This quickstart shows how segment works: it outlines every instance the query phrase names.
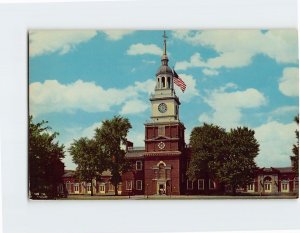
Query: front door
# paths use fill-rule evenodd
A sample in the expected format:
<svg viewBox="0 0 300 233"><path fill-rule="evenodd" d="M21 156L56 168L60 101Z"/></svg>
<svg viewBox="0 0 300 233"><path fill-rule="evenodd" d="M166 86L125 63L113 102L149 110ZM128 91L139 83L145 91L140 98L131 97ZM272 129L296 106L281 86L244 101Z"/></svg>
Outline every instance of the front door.
<svg viewBox="0 0 300 233"><path fill-rule="evenodd" d="M157 194L161 195L165 195L166 193L166 182L164 181L165 182L158 181L157 184Z"/></svg>

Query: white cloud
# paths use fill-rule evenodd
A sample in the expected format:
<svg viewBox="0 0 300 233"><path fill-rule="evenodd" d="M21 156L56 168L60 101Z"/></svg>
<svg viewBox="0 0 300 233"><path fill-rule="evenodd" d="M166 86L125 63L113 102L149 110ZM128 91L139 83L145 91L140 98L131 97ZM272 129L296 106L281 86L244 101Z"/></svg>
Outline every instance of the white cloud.
<svg viewBox="0 0 300 233"><path fill-rule="evenodd" d="M219 72L217 70L209 69L206 68L202 70L203 73L208 76L214 76L219 74Z"/></svg>
<svg viewBox="0 0 300 233"><path fill-rule="evenodd" d="M254 129L255 131L255 136L258 141L260 145L260 150L259 155L256 159L258 166L263 166L267 167L274 166L290 166L290 157L292 154L292 147L296 142L295 130L297 128L295 123L285 124L276 121L272 121L258 127ZM272 161L272 164L269 162Z"/></svg>
<svg viewBox="0 0 300 233"><path fill-rule="evenodd" d="M145 141L145 137L144 128L136 129L137 128L130 130L128 134L127 139L132 142L133 142L135 148L136 147L143 147L145 146L144 139Z"/></svg>
<svg viewBox="0 0 300 233"><path fill-rule="evenodd" d="M80 137L86 137L91 138L93 137L95 133L95 129L98 128L100 128L102 126L102 122L97 122L88 127L83 129Z"/></svg>
<svg viewBox="0 0 300 233"><path fill-rule="evenodd" d="M154 79L149 79L143 82L136 81L134 84L136 89L147 93L150 94L154 91L156 83Z"/></svg>
<svg viewBox="0 0 300 233"><path fill-rule="evenodd" d="M200 54L201 53L194 53L196 54L192 55L189 62L185 61L176 62L175 67L176 70L185 70L192 67L204 67L205 65L205 63L202 58Z"/></svg>
<svg viewBox="0 0 300 233"><path fill-rule="evenodd" d="M255 89L250 88L243 91L227 92L225 91L229 88L237 88L234 84L230 83L224 87L214 90L205 97L204 98L204 102L208 104L213 110L212 114L203 113L199 117L199 121L202 122L213 123L219 125L228 129L239 125L242 118L242 109L253 108L260 107L266 103L266 99L262 93Z"/></svg>
<svg viewBox="0 0 300 233"><path fill-rule="evenodd" d="M198 96L199 96L199 92L197 88L196 87L196 79L194 79L192 75L187 75L182 73L178 73L179 77L184 81L186 85L186 89L184 93L181 90L178 86L174 84L175 90L177 95L180 99L180 101L185 102L189 102L193 97Z"/></svg>
<svg viewBox="0 0 300 233"><path fill-rule="evenodd" d="M146 64L156 64L156 61L154 60L147 60L143 59L142 62Z"/></svg>
<svg viewBox="0 0 300 233"><path fill-rule="evenodd" d="M89 40L97 35L97 30L81 30L83 31L75 30L34 30L29 32L29 55L32 57L44 54L56 52L60 54L64 54L68 52L76 46L77 44L85 42Z"/></svg>
<svg viewBox="0 0 300 233"><path fill-rule="evenodd" d="M112 40L119 40L123 38L124 36L132 34L135 31L131 30L103 30L102 32L106 34L107 38L107 39Z"/></svg>
<svg viewBox="0 0 300 233"><path fill-rule="evenodd" d="M191 57L190 61L183 61L176 63L176 68L184 70L190 67L205 67L213 69L217 69L223 67L231 68L247 66L251 63L253 57L258 54L263 54L275 60L279 63L297 63L298 59L297 48L297 30L286 30L270 30L266 32L262 32L259 30L209 30L193 32L191 31L175 31L172 36L185 41L194 45L202 45L214 49L218 54L216 57L210 58L205 61L196 53Z"/></svg>
<svg viewBox="0 0 300 233"><path fill-rule="evenodd" d="M113 88L105 89L93 82L84 82L80 80L70 84L62 84L55 80L47 80L43 83L37 82L29 84L29 94L30 114L37 115L46 113L67 111L71 112L78 109L88 112L96 112L109 111L112 106L124 104L128 101L138 97L142 93L148 93L154 90L155 81L151 80L147 80L144 82L135 82L134 85L119 89Z"/></svg>
<svg viewBox="0 0 300 233"><path fill-rule="evenodd" d="M279 89L284 95L289 96L298 96L299 94L299 72L297 67L288 67L283 70L283 74L279 81Z"/></svg>
<svg viewBox="0 0 300 233"><path fill-rule="evenodd" d="M271 114L272 115L284 115L288 113L297 113L299 111L299 107L297 106L283 106L281 107L280 107L274 110Z"/></svg>
<svg viewBox="0 0 300 233"><path fill-rule="evenodd" d="M133 99L135 100L130 100L125 103L122 108L120 112L120 114L134 114L143 112L147 109L149 104L137 99Z"/></svg>
<svg viewBox="0 0 300 233"><path fill-rule="evenodd" d="M139 55L148 54L157 55L159 56L163 54L162 49L156 45L154 44L147 44L137 43L139 44L135 44L131 45L127 51L127 54L130 55Z"/></svg>

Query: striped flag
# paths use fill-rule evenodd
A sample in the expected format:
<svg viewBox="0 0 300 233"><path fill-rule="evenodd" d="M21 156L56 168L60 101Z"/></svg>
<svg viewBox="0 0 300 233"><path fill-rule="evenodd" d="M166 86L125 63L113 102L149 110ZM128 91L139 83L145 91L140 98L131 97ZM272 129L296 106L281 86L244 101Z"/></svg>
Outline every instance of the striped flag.
<svg viewBox="0 0 300 233"><path fill-rule="evenodd" d="M184 92L186 88L186 84L184 82L178 75L174 69L173 70L173 81L182 91L183 92Z"/></svg>

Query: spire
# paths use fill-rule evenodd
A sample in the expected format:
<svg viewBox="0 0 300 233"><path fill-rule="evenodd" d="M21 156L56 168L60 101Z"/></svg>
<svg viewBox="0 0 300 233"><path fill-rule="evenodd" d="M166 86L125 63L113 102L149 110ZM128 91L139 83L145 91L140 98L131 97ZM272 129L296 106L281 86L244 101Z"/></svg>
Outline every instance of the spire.
<svg viewBox="0 0 300 233"><path fill-rule="evenodd" d="M168 66L166 65L168 65L168 60L166 45L166 41L167 37L166 32L165 30L163 35L164 41L164 48L162 58L161 57L162 65Z"/></svg>
<svg viewBox="0 0 300 233"><path fill-rule="evenodd" d="M162 75L170 74L170 75L174 74L172 72L172 69L168 66L168 62L169 60L167 55L167 51L166 47L167 47L166 41L167 37L166 32L165 30L162 37L164 38L164 40L163 53L161 59L161 65L158 70L157 69L156 76L157 76L161 74Z"/></svg>
<svg viewBox="0 0 300 233"><path fill-rule="evenodd" d="M166 50L166 43L167 35L166 37L166 32L165 30L163 35L164 41L164 51L163 55L167 55Z"/></svg>

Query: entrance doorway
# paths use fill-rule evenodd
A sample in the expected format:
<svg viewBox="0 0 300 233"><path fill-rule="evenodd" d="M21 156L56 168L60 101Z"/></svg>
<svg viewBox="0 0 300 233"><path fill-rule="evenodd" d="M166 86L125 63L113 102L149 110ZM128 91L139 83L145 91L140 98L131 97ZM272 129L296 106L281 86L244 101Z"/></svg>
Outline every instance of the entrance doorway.
<svg viewBox="0 0 300 233"><path fill-rule="evenodd" d="M166 193L166 182L164 181L165 182L158 181L157 184L157 194L160 195L165 195Z"/></svg>

